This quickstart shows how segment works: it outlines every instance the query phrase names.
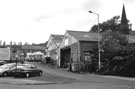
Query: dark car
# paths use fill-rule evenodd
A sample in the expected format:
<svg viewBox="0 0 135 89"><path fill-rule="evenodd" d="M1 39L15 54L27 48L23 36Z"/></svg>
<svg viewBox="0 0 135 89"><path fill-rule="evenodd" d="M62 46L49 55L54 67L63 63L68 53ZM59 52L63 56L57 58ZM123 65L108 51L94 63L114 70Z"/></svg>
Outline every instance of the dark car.
<svg viewBox="0 0 135 89"><path fill-rule="evenodd" d="M26 77L27 78L31 76L41 76L43 72L41 69L37 69L37 67L35 65L31 64L20 64L22 65L18 65L16 69L15 68L13 72L12 72L14 77Z"/></svg>

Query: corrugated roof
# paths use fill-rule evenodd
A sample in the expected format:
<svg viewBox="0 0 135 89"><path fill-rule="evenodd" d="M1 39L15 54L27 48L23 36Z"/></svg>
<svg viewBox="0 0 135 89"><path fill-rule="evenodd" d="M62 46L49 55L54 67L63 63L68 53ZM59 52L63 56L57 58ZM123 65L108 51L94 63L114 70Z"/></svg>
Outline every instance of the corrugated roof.
<svg viewBox="0 0 135 89"><path fill-rule="evenodd" d="M98 41L98 33L92 32L78 31L74 31L68 30L67 32L78 40L81 41ZM102 37L100 36L102 35L99 35L100 41Z"/></svg>

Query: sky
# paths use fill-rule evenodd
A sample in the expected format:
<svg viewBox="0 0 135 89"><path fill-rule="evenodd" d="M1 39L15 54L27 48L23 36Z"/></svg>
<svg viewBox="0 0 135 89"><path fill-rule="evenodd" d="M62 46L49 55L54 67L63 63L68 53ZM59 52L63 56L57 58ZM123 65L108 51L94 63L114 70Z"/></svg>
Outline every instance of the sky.
<svg viewBox="0 0 135 89"><path fill-rule="evenodd" d="M37 43L35 44L41 43L45 43L49 38L50 34L55 34L64 35L66 31L66 30L85 31L89 31L92 26L98 22L97 17L97 15L89 13L87 12L90 10L94 12L99 14L99 19L100 23L109 19L113 17L113 16L120 15L121 17L123 4L124 2L127 17L130 21L131 24L132 22L132 29L135 30L135 13L132 8L135 8L135 0L0 0L0 34L1 32L0 39L2 41L6 41L7 45L10 41L16 42L20 42L24 43L27 42L31 44L32 43Z"/></svg>

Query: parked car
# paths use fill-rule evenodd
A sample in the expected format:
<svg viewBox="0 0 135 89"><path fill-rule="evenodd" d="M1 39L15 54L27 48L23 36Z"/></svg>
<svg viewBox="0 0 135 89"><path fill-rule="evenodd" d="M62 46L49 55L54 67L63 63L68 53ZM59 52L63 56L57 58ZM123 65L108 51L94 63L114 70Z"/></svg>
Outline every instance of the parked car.
<svg viewBox="0 0 135 89"><path fill-rule="evenodd" d="M16 69L15 68L13 72L12 72L14 77L26 77L27 78L31 76L41 76L43 72L42 70L37 68L35 65L31 64L22 64L18 65Z"/></svg>
<svg viewBox="0 0 135 89"><path fill-rule="evenodd" d="M12 75L12 71L16 68L16 63L7 63L9 64L5 64L1 66L0 67L0 76L3 76L4 77Z"/></svg>

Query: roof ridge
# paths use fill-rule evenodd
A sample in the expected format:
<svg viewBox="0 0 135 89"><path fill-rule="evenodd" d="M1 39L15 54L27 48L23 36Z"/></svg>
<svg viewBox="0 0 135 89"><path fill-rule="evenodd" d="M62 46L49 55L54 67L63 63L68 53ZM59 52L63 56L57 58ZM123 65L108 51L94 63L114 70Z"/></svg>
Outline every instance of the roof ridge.
<svg viewBox="0 0 135 89"><path fill-rule="evenodd" d="M63 36L65 35L57 34L50 34L52 35Z"/></svg>
<svg viewBox="0 0 135 89"><path fill-rule="evenodd" d="M79 31L71 30L67 30L67 32L75 32L86 33L91 33L93 32L85 31Z"/></svg>

